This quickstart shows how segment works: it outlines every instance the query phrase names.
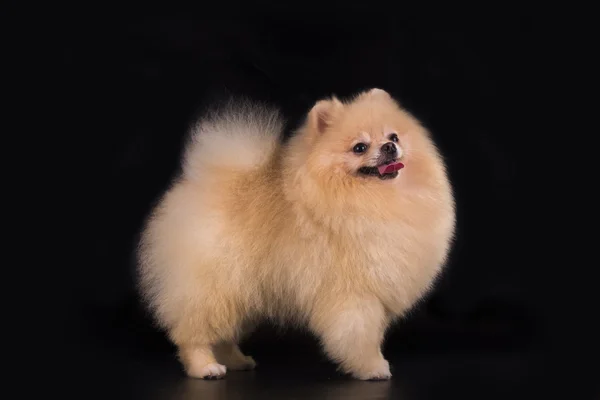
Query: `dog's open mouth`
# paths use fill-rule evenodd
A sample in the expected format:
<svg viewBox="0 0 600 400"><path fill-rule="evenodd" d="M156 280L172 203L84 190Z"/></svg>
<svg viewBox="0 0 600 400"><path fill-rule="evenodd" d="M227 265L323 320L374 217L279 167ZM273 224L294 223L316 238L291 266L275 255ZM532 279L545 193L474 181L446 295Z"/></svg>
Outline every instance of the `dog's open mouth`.
<svg viewBox="0 0 600 400"><path fill-rule="evenodd" d="M365 176L376 176L383 180L388 179L392 179L398 176L400 169L404 168L404 164L398 161L391 161L389 162L378 166L372 167L368 166L364 166L358 169L358 173Z"/></svg>

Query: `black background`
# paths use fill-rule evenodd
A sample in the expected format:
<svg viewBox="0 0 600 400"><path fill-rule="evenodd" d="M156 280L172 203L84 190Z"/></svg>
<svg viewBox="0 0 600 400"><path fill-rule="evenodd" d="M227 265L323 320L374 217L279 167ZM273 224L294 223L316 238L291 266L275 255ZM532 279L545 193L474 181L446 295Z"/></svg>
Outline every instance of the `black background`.
<svg viewBox="0 0 600 400"><path fill-rule="evenodd" d="M532 222L539 203L532 190L523 189L520 178L529 174L530 143L537 141L536 106L542 96L535 86L540 60L538 50L552 40L536 23L536 13L519 10L440 10L438 15L388 6L361 10L347 3L328 8L321 3L297 5L224 6L225 10L196 10L179 13L113 10L55 19L52 32L60 33L49 48L57 71L52 82L61 92L48 105L63 122L70 148L60 160L69 179L62 181L74 194L61 200L69 208L71 252L65 259L63 286L53 291L61 297L61 357L70 365L61 389L76 388L80 397L151 398L208 398L226 394L233 398L406 398L457 398L558 397L563 390L576 398L587 398L597 386L594 370L580 359L596 360L590 326L593 304L578 302L579 287L571 286L563 264L553 264L552 255L544 258L533 242L545 228ZM141 225L156 200L178 172L181 146L189 126L208 104L231 95L244 95L280 106L292 130L315 100L334 94L346 96L371 87L383 87L428 126L447 161L459 208L457 238L448 267L432 293L389 334L384 353L394 367L391 383L353 382L336 374L334 366L325 360L312 336L296 331L278 332L265 325L243 346L260 363L256 372L230 373L224 382L207 382L185 379L170 345L139 308L133 282L133 251Z"/></svg>

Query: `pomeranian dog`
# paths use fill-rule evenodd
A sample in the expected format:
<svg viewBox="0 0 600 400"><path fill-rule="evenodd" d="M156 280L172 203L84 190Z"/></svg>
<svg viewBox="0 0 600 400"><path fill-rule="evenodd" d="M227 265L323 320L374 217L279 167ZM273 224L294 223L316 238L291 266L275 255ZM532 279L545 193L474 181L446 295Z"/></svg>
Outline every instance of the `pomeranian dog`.
<svg viewBox="0 0 600 400"><path fill-rule="evenodd" d="M242 353L237 343L262 319L298 324L316 334L329 358L344 372L360 380L390 379L389 362L383 357L381 349L387 326L408 311L429 289L446 261L454 237L455 209L453 196L444 161L426 129L384 90L372 89L344 102L335 97L317 102L289 141L280 141L284 124L278 111L248 102L231 106L199 121L185 150L182 172L153 211L142 232L139 248L139 285L142 295L158 324L177 347L179 358L188 376L214 380L225 376L227 370L254 369L256 361Z"/></svg>

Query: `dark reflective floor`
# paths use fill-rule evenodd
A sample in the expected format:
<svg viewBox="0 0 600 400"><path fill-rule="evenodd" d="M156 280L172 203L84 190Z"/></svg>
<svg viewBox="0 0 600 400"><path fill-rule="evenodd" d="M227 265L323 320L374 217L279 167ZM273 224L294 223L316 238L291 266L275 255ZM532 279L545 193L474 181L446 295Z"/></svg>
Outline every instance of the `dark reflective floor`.
<svg viewBox="0 0 600 400"><path fill-rule="evenodd" d="M263 326L242 346L245 352L252 355L259 364L256 370L247 372L230 372L222 381L205 381L187 378L183 373L170 345L161 334L139 319L96 314L88 321L89 339L79 351L79 356L94 360L98 373L91 374L86 370L85 388L93 387L98 398L165 399L390 399L483 399L558 398L558 386L552 387L550 369L554 367L539 345L541 338L535 328L516 320L460 321L436 320L421 312L393 327L389 334L384 351L392 366L393 377L390 381L378 382L355 381L336 372L335 366L326 359L313 336L294 330L278 331L267 325Z"/></svg>
<svg viewBox="0 0 600 400"><path fill-rule="evenodd" d="M243 373L232 373L223 381L203 381L183 378L176 367L170 363L158 364L140 370L131 389L135 397L166 399L228 398L235 399L255 398L308 399L381 399L402 398L407 400L451 397L456 398L506 398L517 397L525 391L531 389L528 380L536 367L522 354L483 354L466 357L432 356L419 359L392 360L394 368L393 380L380 382L366 382L349 380L338 376L326 366L304 363L292 364L292 360L284 364L263 365L255 371Z"/></svg>

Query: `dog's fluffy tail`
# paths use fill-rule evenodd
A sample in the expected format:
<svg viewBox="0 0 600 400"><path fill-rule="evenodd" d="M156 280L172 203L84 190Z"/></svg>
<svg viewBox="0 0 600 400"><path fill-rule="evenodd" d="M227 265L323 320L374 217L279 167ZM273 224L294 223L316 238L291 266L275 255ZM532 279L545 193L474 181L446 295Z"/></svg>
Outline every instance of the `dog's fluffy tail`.
<svg viewBox="0 0 600 400"><path fill-rule="evenodd" d="M186 178L191 179L197 178L207 172L230 171L248 172L259 169L270 162L279 145L284 123L279 110L257 103L246 100L236 100L200 119L192 129L190 138L185 149L183 161L183 173Z"/></svg>

